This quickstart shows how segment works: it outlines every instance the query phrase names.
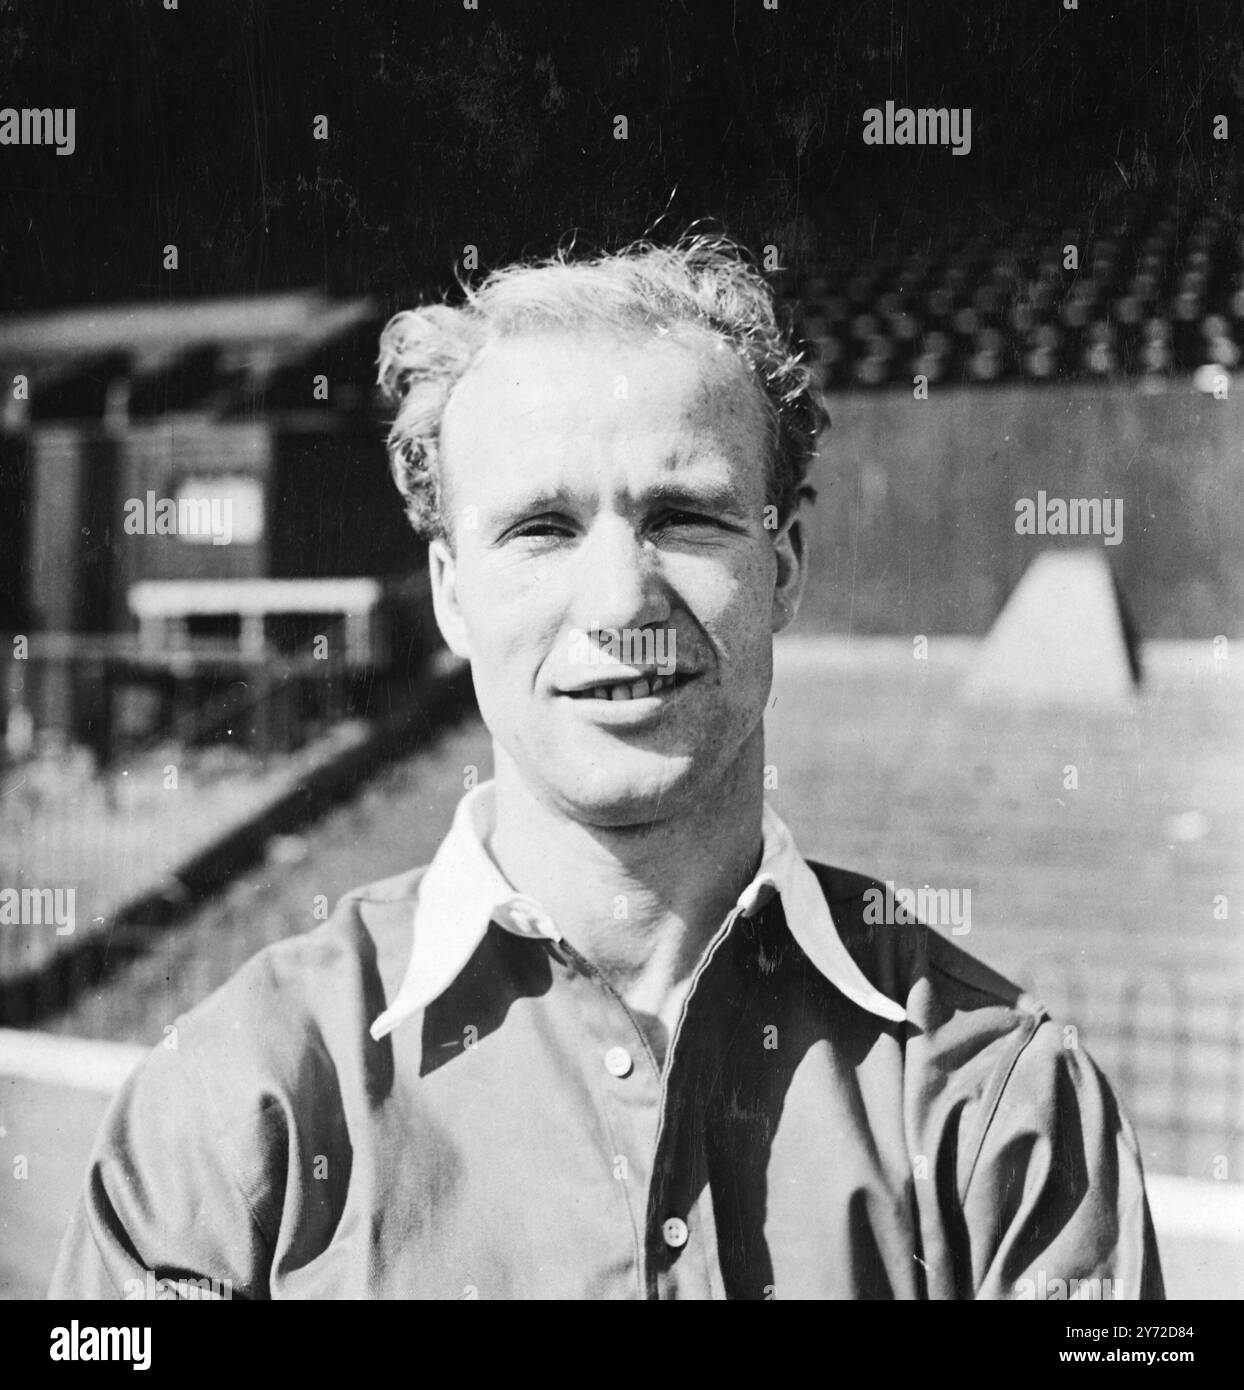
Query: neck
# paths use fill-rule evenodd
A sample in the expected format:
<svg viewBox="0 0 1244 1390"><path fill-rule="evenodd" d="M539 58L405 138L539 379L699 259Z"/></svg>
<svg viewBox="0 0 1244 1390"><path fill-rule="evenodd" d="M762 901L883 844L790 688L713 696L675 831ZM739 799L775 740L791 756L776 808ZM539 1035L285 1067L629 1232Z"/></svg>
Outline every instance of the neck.
<svg viewBox="0 0 1244 1390"><path fill-rule="evenodd" d="M703 951L755 872L761 854L763 801L763 731L759 729L718 786L699 789L690 806L656 820L623 826L594 826L569 817L533 792L503 749L496 748L496 821L488 849L513 888L540 901L570 944L602 972L632 1010L664 1025L648 1035L660 1052Z"/></svg>

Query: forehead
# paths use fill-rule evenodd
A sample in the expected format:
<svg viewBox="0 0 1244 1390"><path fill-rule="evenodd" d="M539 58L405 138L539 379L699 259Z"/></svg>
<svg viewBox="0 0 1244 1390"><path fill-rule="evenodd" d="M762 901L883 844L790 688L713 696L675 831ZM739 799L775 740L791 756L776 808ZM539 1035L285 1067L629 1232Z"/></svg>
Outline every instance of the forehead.
<svg viewBox="0 0 1244 1390"><path fill-rule="evenodd" d="M453 478L504 461L512 472L519 463L538 470L572 458L585 468L592 461L668 458L671 462L714 453L762 470L767 423L759 387L727 344L699 329L661 335L654 331L615 333L604 329L528 333L495 341L481 352L451 395L442 426L442 466L448 462Z"/></svg>

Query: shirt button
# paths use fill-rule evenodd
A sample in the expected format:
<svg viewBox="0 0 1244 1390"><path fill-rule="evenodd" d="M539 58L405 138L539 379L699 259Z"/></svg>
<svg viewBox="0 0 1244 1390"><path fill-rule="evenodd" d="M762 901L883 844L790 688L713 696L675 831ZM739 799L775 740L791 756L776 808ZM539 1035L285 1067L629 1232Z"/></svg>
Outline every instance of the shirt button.
<svg viewBox="0 0 1244 1390"><path fill-rule="evenodd" d="M607 1051L604 1058L605 1065L610 1074L619 1078L623 1078L629 1075L633 1068L633 1063L630 1053L623 1046L614 1046Z"/></svg>
<svg viewBox="0 0 1244 1390"><path fill-rule="evenodd" d="M686 1223L681 1218L673 1217L666 1220L662 1229L663 1238L666 1244L673 1248L679 1248L686 1244L689 1232Z"/></svg>

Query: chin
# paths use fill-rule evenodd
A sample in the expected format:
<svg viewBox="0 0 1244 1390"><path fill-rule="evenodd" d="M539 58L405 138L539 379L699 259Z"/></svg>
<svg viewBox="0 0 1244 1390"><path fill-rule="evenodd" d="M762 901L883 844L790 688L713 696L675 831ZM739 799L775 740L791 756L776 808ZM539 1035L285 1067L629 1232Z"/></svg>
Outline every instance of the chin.
<svg viewBox="0 0 1244 1390"><path fill-rule="evenodd" d="M550 776L547 766L543 776L557 801L579 821L603 827L620 828L630 825L645 825L679 812L695 802L701 779L694 759L650 756L622 753L606 765L600 763L574 768L559 768Z"/></svg>

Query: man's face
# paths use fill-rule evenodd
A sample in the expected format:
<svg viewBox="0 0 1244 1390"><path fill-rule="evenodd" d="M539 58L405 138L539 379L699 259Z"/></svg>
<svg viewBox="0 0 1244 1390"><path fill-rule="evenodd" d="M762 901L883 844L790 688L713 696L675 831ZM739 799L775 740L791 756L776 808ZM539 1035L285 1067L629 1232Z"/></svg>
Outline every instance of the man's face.
<svg viewBox="0 0 1244 1390"><path fill-rule="evenodd" d="M452 650L470 660L481 716L534 795L583 823L610 827L646 823L683 810L721 787L749 744L758 749L772 672L772 635L792 618L803 580L798 522L778 531L766 495L766 429L758 393L741 361L705 333L671 336L586 330L534 333L493 344L481 354L450 397L441 433L442 500L453 547L433 543L431 569L438 622Z"/></svg>

